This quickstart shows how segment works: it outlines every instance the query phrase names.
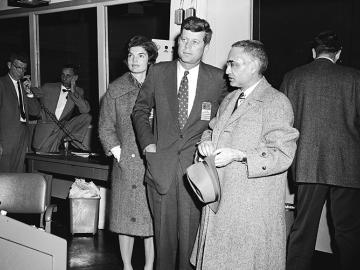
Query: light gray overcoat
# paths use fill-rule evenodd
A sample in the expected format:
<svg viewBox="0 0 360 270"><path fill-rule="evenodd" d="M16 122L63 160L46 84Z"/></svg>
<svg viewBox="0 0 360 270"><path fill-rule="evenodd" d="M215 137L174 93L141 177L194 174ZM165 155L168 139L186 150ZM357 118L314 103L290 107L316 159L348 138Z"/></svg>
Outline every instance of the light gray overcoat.
<svg viewBox="0 0 360 270"><path fill-rule="evenodd" d="M119 144L121 148L121 155L119 164L114 158L112 174L109 228L112 232L136 236L150 236L153 234L152 221L149 208L147 203L144 179L145 167L138 148L130 116L137 96L141 87L129 72L122 76L110 84L102 102L99 120L99 134L104 150L109 155L111 149Z"/></svg>
<svg viewBox="0 0 360 270"><path fill-rule="evenodd" d="M286 239L284 211L285 187L288 168L291 164L296 150L296 141L299 134L293 126L293 113L291 105L286 96L276 90L263 78L258 85L233 113L233 109L240 92L237 90L229 94L220 105L217 115L210 123L210 130L204 131L202 139L212 140L217 149L228 147L246 152L247 158L247 165L240 162L233 162L226 166L218 169L221 185L222 196L218 212L214 214L209 207L204 206L201 224L191 260L197 263L197 269L248 270L281 270L285 268L285 255Z"/></svg>

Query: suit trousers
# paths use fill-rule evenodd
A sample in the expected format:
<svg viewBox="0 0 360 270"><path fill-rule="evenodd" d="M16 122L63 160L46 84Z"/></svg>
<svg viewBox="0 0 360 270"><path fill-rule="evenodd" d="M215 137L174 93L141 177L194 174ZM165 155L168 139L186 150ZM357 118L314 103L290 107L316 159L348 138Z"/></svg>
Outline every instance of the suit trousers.
<svg viewBox="0 0 360 270"><path fill-rule="evenodd" d="M299 184L298 188L296 206L296 217L289 236L286 270L306 270L311 269L311 262L316 243L318 228L323 206L327 199L329 202L329 211L333 225L334 245L334 253L338 256L342 270L355 269L360 269L360 189L318 184Z"/></svg>
<svg viewBox="0 0 360 270"><path fill-rule="evenodd" d="M59 147L63 140L66 135L55 123L51 122L42 123L40 122L36 127L34 135L39 137L33 139L38 143L33 143L33 146L36 151L47 152L59 152ZM81 114L72 118L68 121L63 122L66 129L76 140L69 142L75 147L86 151L90 150L90 146L88 142L84 141L85 136L89 130L89 126L91 122L92 118L90 114ZM46 133L41 130L43 129L48 131L48 136L41 138Z"/></svg>
<svg viewBox="0 0 360 270"><path fill-rule="evenodd" d="M11 138L4 138L2 148L3 146L3 153L0 157L0 172L19 172L17 173L25 172L25 155L28 149L29 135L28 126L24 123L18 123L19 127L17 128L17 132L12 135Z"/></svg>
<svg viewBox="0 0 360 270"><path fill-rule="evenodd" d="M200 208L192 195L187 182L184 177L184 173L180 167L177 171L177 177L172 183L168 192L164 195L159 194L154 187L147 185L147 189L149 200L150 208L153 215L154 223L155 248L156 252L156 270L181 270L194 269L190 262L190 258L200 220Z"/></svg>

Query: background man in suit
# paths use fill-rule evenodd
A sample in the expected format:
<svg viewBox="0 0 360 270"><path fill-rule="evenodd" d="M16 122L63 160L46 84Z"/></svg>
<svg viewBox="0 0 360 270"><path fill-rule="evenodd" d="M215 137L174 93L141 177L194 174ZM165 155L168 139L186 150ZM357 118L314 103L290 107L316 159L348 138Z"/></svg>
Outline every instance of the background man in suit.
<svg viewBox="0 0 360 270"><path fill-rule="evenodd" d="M34 95L26 92L24 86L30 87L29 81L23 83L22 80L26 71L28 63L28 58L24 55L15 53L10 56L10 60L7 64L9 70L8 74L0 78L0 149L2 149L0 156L0 172L24 172L24 164L25 154L29 145L29 139L28 120L29 114L37 116L40 111L40 105Z"/></svg>
<svg viewBox="0 0 360 270"><path fill-rule="evenodd" d="M156 64L150 68L148 75L140 91L133 110L133 121L140 146L145 152L147 167L146 183L150 204L154 219L156 255L156 269L188 269L192 268L189 259L200 217L200 211L184 182L184 175L187 167L193 163L196 144L199 140L202 132L206 129L210 120L215 114L220 103L227 91L224 75L222 70L206 64L201 61L204 52L207 48L211 39L212 31L207 21L194 17L190 17L183 21L178 42L178 60ZM155 108L154 125L153 133L149 119L151 108ZM179 263L178 268L176 266L177 258Z"/></svg>
<svg viewBox="0 0 360 270"><path fill-rule="evenodd" d="M298 148L293 166L293 177L298 185L296 207L296 217L290 233L288 249L287 269L311 269L311 260L315 246L319 222L323 206L326 199L330 200L330 212L334 226L336 250L340 256L341 269L360 269L360 164L360 72L337 64L342 49L339 39L335 33L327 31L319 34L314 40L313 53L314 61L306 65L299 67L285 75L281 88L289 98L293 106L295 118L294 126L299 129L300 133Z"/></svg>
<svg viewBox="0 0 360 270"><path fill-rule="evenodd" d="M36 126L32 146L36 151L47 152L55 152L59 151L59 147L64 139L69 139L67 135L55 122L59 121L72 136L70 142L74 148L84 150L90 150L89 141L84 139L88 132L92 117L87 113L91 110L88 102L84 97L84 90L76 85L78 74L77 68L73 65L66 65L62 68L61 83L48 83L39 89L32 89L42 96L40 100L43 106L41 113L41 118Z"/></svg>
<svg viewBox="0 0 360 270"><path fill-rule="evenodd" d="M194 254L197 261L197 269L256 269L279 270L285 269L286 238L285 217L285 190L287 178L287 170L291 164L295 155L296 143L299 133L292 125L294 119L291 104L284 94L271 87L263 75L267 67L268 59L262 43L254 40L245 40L234 43L229 53L226 72L229 78L230 85L238 89L226 96L220 107L216 116L209 124L210 129L205 131L198 147L199 153L203 156L214 155L221 186L221 200L216 214L207 206L203 208L201 227L197 245L194 250Z"/></svg>

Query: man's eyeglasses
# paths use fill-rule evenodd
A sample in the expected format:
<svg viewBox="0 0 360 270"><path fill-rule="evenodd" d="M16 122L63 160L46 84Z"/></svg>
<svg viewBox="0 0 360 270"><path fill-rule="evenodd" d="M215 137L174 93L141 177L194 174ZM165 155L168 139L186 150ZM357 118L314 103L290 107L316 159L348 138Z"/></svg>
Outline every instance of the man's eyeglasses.
<svg viewBox="0 0 360 270"><path fill-rule="evenodd" d="M11 64L17 69L25 72L27 69L27 67L23 67L19 66L14 63Z"/></svg>

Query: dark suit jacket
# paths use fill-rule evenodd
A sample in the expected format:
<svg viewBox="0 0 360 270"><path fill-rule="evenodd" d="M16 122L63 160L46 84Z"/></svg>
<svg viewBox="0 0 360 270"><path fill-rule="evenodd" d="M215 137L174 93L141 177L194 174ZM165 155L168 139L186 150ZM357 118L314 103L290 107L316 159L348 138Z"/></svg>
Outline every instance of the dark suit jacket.
<svg viewBox="0 0 360 270"><path fill-rule="evenodd" d="M3 157L9 155L15 151L19 151L17 138L18 140L19 129L21 128L19 107L18 103L18 99L14 85L8 74L0 78L0 144L3 149ZM40 106L36 98L29 98L27 97L23 87L22 88L22 92L24 103L25 112L28 120L29 114L36 116L38 115L40 110Z"/></svg>
<svg viewBox="0 0 360 270"><path fill-rule="evenodd" d="M62 113L59 120L62 121L67 121L74 117L77 111L81 114L90 112L90 106L87 100L84 99L84 91L81 87L76 87L75 93L68 93L68 98L66 104ZM52 121L48 114L46 114L42 109L41 114L41 118L38 122L36 127L32 144L35 149L39 149L54 130L58 130L58 126ZM46 83L39 91L42 96L41 101L48 110L54 114L56 109L61 89L61 83Z"/></svg>
<svg viewBox="0 0 360 270"><path fill-rule="evenodd" d="M301 131L295 160L293 164L293 174L297 182L306 183L317 183L360 188L360 72L356 70L335 64L326 59L317 59L311 63L296 69L286 74L281 89L289 98L293 106L295 118L294 127Z"/></svg>
<svg viewBox="0 0 360 270"><path fill-rule="evenodd" d="M200 119L201 117L202 104L205 102L211 103L211 115L210 119L215 116L218 107L223 98L227 93L227 89L223 71L207 64L200 63L195 100L190 114L186 124L181 132L178 123L177 77L177 61L159 63L151 67L134 106L132 115L137 138L142 150L149 144L156 144L157 148L157 153L146 153L147 169L147 176L145 181L154 187L161 194L166 194L173 180L175 179L178 166L180 165L183 171L193 163L196 144L200 139L202 133L208 126L209 121ZM155 108L154 125L154 133L152 130L149 120L151 108Z"/></svg>

